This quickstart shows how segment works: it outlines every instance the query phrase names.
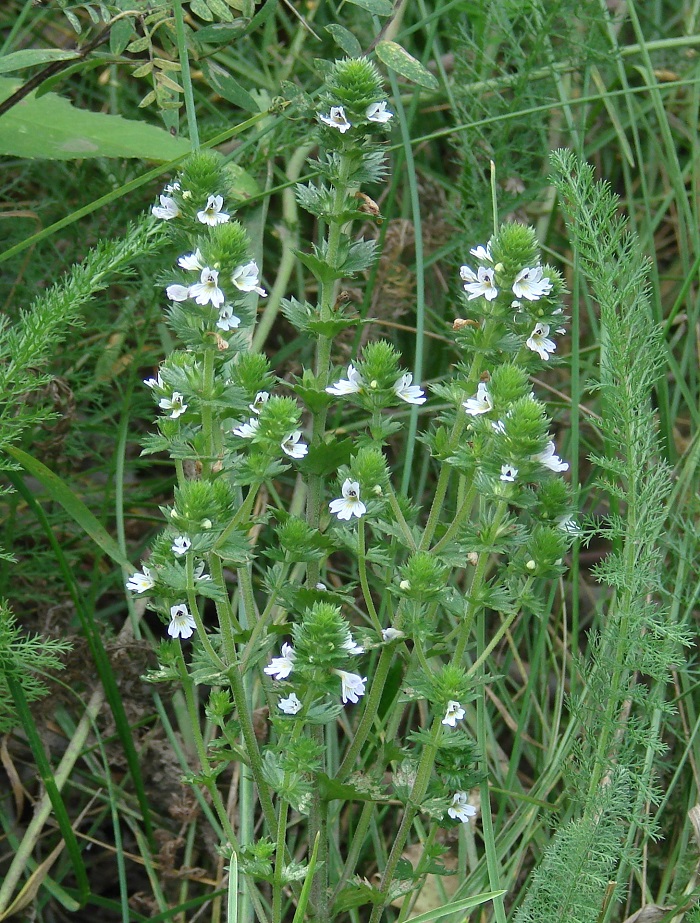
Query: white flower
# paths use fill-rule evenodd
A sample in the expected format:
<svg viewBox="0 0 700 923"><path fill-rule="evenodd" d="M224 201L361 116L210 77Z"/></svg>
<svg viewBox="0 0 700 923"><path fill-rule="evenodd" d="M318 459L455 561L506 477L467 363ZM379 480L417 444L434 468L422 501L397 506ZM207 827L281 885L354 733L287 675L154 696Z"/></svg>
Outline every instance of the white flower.
<svg viewBox="0 0 700 923"><path fill-rule="evenodd" d="M157 374L157 378L150 378L144 380L144 384L151 389L156 388L165 389L165 385L162 379L160 371Z"/></svg>
<svg viewBox="0 0 700 923"><path fill-rule="evenodd" d="M466 413L475 416L490 412L493 408L493 404L491 396L486 383L481 381L477 388L477 394L463 403Z"/></svg>
<svg viewBox="0 0 700 923"><path fill-rule="evenodd" d="M269 392L261 391L256 393L253 403L248 405L250 409L254 414L259 414L262 408L267 402L270 396Z"/></svg>
<svg viewBox="0 0 700 923"><path fill-rule="evenodd" d="M374 103L367 107L365 114L368 121L384 124L388 122L393 117L393 113L387 109L387 102L384 100L379 102Z"/></svg>
<svg viewBox="0 0 700 923"><path fill-rule="evenodd" d="M337 516L338 520L350 520L353 515L360 519L366 512L366 506L360 499L359 483L347 477L342 486L342 498L334 499L329 505L330 512Z"/></svg>
<svg viewBox="0 0 700 923"><path fill-rule="evenodd" d="M347 120L344 109L341 105L336 107L331 107L329 115L318 114L319 120L330 127L337 128L343 134L351 128L352 124Z"/></svg>
<svg viewBox="0 0 700 923"><path fill-rule="evenodd" d="M486 247L480 245L470 250L470 254L476 258L485 261L492 262L492 257L490 251L490 244L487 244Z"/></svg>
<svg viewBox="0 0 700 923"><path fill-rule="evenodd" d="M166 289L166 295L171 301L180 302L187 300L190 296L190 287L177 284L171 284Z"/></svg>
<svg viewBox="0 0 700 923"><path fill-rule="evenodd" d="M367 681L367 677L362 677L358 674L351 673L340 670L333 670L333 672L341 678L341 697L344 704L351 703L356 704L361 696L365 694L365 685Z"/></svg>
<svg viewBox="0 0 700 923"><path fill-rule="evenodd" d="M258 430L260 424L258 418L250 418L248 422L240 424L232 430L234 436L235 435L244 438L250 438L254 437Z"/></svg>
<svg viewBox="0 0 700 923"><path fill-rule="evenodd" d="M180 637L184 639L191 637L196 627L196 623L185 604L179 604L171 607L170 611L171 621L166 632L174 638Z"/></svg>
<svg viewBox="0 0 700 923"><path fill-rule="evenodd" d="M226 331L233 329L237 329L240 325L241 319L233 313L233 309L231 305L226 304L221 307L216 325L217 328Z"/></svg>
<svg viewBox="0 0 700 923"><path fill-rule="evenodd" d="M468 803L468 796L466 792L456 792L453 797L452 803L447 812L450 817L463 823L468 823L470 818L475 816L477 812L475 808Z"/></svg>
<svg viewBox="0 0 700 923"><path fill-rule="evenodd" d="M196 581L208 581L212 580L211 575L204 573L205 564L202 560L194 569L193 576Z"/></svg>
<svg viewBox="0 0 700 923"><path fill-rule="evenodd" d="M446 726L455 727L457 721L462 719L465 714L465 710L458 701L450 700L447 705L446 713L441 723Z"/></svg>
<svg viewBox="0 0 700 923"><path fill-rule="evenodd" d="M180 215L180 210L175 200L168 196L164 195L159 195L161 205L152 207L152 214L157 218L164 220L170 220Z"/></svg>
<svg viewBox="0 0 700 923"><path fill-rule="evenodd" d="M292 433L281 443L281 447L284 453L293 458L298 459L305 457L308 452L308 446L304 443L300 441L302 435L301 431L297 430Z"/></svg>
<svg viewBox="0 0 700 923"><path fill-rule="evenodd" d="M143 565L142 572L136 572L130 577L126 584L127 589L135 593L143 593L149 590L155 585L155 581L152 576L150 570L147 566Z"/></svg>
<svg viewBox="0 0 700 923"><path fill-rule="evenodd" d="M355 642L351 637L348 640L342 643L341 647L347 652L352 655L360 655L365 653L364 648L360 645Z"/></svg>
<svg viewBox="0 0 700 923"><path fill-rule="evenodd" d="M278 706L283 713L290 715L295 715L302 709L302 703L293 691L288 698L280 699L278 702Z"/></svg>
<svg viewBox="0 0 700 923"><path fill-rule="evenodd" d="M570 514L560 517L557 521L558 527L567 534L575 536L579 536L581 533L581 529L576 519Z"/></svg>
<svg viewBox="0 0 700 923"><path fill-rule="evenodd" d="M341 379L333 385L330 386L325 389L327 393L337 396L343 396L348 394L360 392L364 386L364 382L360 374L355 368L351 362L348 366L347 379Z"/></svg>
<svg viewBox="0 0 700 923"><path fill-rule="evenodd" d="M205 208L197 213L197 217L200 222L211 226L215 226L229 221L230 215L222 211L223 205L223 197L220 195L209 195Z"/></svg>
<svg viewBox="0 0 700 923"><path fill-rule="evenodd" d="M181 187L180 183L177 181L175 181L171 184L167 184L164 188L164 192L169 195L176 191L180 191Z"/></svg>
<svg viewBox="0 0 700 923"><path fill-rule="evenodd" d="M516 478L518 473L518 469L512 465L504 464L501 468L500 480L506 482L514 482Z"/></svg>
<svg viewBox="0 0 700 923"><path fill-rule="evenodd" d="M210 302L215 308L219 308L224 302L224 293L218 286L218 271L206 267L201 270L200 282L190 286L189 290L189 294L199 305L205 305Z"/></svg>
<svg viewBox="0 0 700 923"><path fill-rule="evenodd" d="M386 642L390 642L404 636L404 633L392 627L387 628L382 630L382 639Z"/></svg>
<svg viewBox="0 0 700 923"><path fill-rule="evenodd" d="M538 354L542 360L548 360L550 354L556 350L556 343L547 337L550 330L549 324L537 323L526 343L527 347Z"/></svg>
<svg viewBox="0 0 700 923"><path fill-rule="evenodd" d="M186 553L190 548L192 543L191 543L190 539L185 536L177 536L173 542L171 549L178 557Z"/></svg>
<svg viewBox="0 0 700 923"><path fill-rule="evenodd" d="M495 299L498 294L498 290L495 285L494 279L495 271L491 268L479 267L477 273L476 280L465 282L464 288L469 294L468 301L482 296L490 301ZM462 267L462 269L468 269L468 267Z"/></svg>
<svg viewBox="0 0 700 923"><path fill-rule="evenodd" d="M272 658L271 662L265 667L263 672L272 677L278 680L286 679L292 672L296 655L292 646L286 642L282 645L281 652L281 656L276 658Z"/></svg>
<svg viewBox="0 0 700 923"><path fill-rule="evenodd" d="M478 281L477 275L470 267L466 265L462 265L460 268L460 276L464 283L474 283Z"/></svg>
<svg viewBox="0 0 700 923"><path fill-rule="evenodd" d="M532 456L533 460L537 461L554 472L562 472L568 470L569 466L568 463L564 462L559 456L555 454L555 444L551 440L543 451Z"/></svg>
<svg viewBox="0 0 700 923"><path fill-rule="evenodd" d="M499 435L505 435L505 423L501 420L496 421L492 421L492 427L495 433Z"/></svg>
<svg viewBox="0 0 700 923"><path fill-rule="evenodd" d="M548 277L543 277L543 272L541 267L528 268L526 267L519 272L515 278L512 288L513 292L517 298L524 298L530 301L535 301L540 299L544 295L548 295L552 290L552 284Z"/></svg>
<svg viewBox="0 0 700 923"><path fill-rule="evenodd" d="M174 391L171 398L165 397L161 398L158 406L162 409L172 411L168 416L172 419L176 419L186 411L188 405L184 401L183 395L180 392Z"/></svg>
<svg viewBox="0 0 700 923"><path fill-rule="evenodd" d="M417 385L412 385L413 375L409 372L402 375L394 384L393 389L397 397L408 403L415 404L423 404L426 400L423 390Z"/></svg>
<svg viewBox="0 0 700 923"><path fill-rule="evenodd" d="M232 274L231 279L232 283L241 291L246 293L255 291L262 297L266 297L267 293L259 284L259 269L255 261L248 261L250 262L237 267Z"/></svg>
<svg viewBox="0 0 700 923"><path fill-rule="evenodd" d="M204 267L202 260L202 255L198 247L194 253L188 254L183 256L178 259L178 265L185 270L194 271L201 271Z"/></svg>

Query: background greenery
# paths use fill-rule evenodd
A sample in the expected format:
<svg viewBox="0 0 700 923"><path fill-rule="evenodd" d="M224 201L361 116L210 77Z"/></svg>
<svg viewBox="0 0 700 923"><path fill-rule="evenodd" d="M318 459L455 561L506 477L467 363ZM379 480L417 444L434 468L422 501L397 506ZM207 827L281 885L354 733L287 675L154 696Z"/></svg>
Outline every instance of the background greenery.
<svg viewBox="0 0 700 923"><path fill-rule="evenodd" d="M697 895L698 831L686 814L697 803L699 742L696 653L697 569L698 350L700 5L690 0L615 3L531 0L310 3L197 0L185 4L182 34L171 6L138 0L114 4L7 2L0 12L0 99L37 76L39 111L29 96L0 116L2 289L0 439L28 455L6 454L0 585L22 633L4 609L2 636L5 710L0 805L0 920L24 885L17 911L37 919L135 919L183 919L226 912L215 903L227 870L210 835L205 808L180 781L191 745L179 695L158 696L141 682L159 624L147 615L145 637L135 640L117 557L137 560L161 521L158 506L172 494L171 464L158 456L141 458L139 440L152 427L153 403L142 384L173 345L163 323L159 274L172 260L141 220L189 144L195 125L202 143L213 141L239 172L240 209L271 293L255 340L283 378L311 361L311 346L276 312L282 295L302 297L309 280L288 257L296 240L316 234L296 206L289 185L301 176L309 141L306 123L295 117L294 100L317 89L326 59L373 49L379 39L397 41L433 75L419 84L387 69L397 125L391 136L389 184L374 191L384 219L376 228L383 255L364 284L349 291L366 323L341 346L349 360L360 342L380 335L394 340L421 381L439 380L458 358L449 333L459 310L457 268L493 229L489 161L496 163L499 217L534 224L548 260L563 269L571 295L573 327L560 353L568 360L535 384L555 406L556 447L569 461L584 513L597 518L626 506L601 480L600 456L619 453L602 422L604 391L586 389L600 375L611 346L599 289L624 276L631 255L648 260L647 299L660 339L649 329L626 362L659 370L652 382L658 440L636 446L635 464L661 470L670 490L656 516L652 543L664 580L634 589L631 609L650 597L690 640L669 681L642 670L651 698L650 720L666 750L649 749L641 768L660 793L633 808L656 822L656 841L637 824L629 835L613 828L607 847L620 861L595 870L604 894L609 880L626 887L622 901L601 902L599 920L624 920L646 904L662 908L652 920L690 920ZM585 735L591 716L570 707L601 673L600 645L614 602L594 569L624 542L624 533L597 536L572 559L570 577L552 592L550 619L516 622L494 654L486 700L493 848L505 880L507 918L537 919L532 873L544 857L572 873L572 857L555 838L577 814L569 744ZM550 151L570 147L609 183L637 236L633 254L602 248L596 258L611 270L603 284L586 265L576 221L565 223L562 183L551 185ZM489 889L481 825L445 845L459 876L427 880L423 896L427 910L460 885L460 897ZM11 671L31 660L49 667L59 648L21 640L38 632L45 638L73 643L48 697L26 708ZM415 499L429 499L436 476L410 431L407 444L392 443L393 464ZM187 100L179 52L185 38L195 94ZM81 121L56 96L82 112L136 122L133 135L121 121ZM25 856L24 878L7 885L14 854ZM31 458L46 466L71 488L67 494ZM380 825L374 834L378 860L386 851ZM492 910L481 907L471 918L487 921ZM593 830L589 854L605 831Z"/></svg>

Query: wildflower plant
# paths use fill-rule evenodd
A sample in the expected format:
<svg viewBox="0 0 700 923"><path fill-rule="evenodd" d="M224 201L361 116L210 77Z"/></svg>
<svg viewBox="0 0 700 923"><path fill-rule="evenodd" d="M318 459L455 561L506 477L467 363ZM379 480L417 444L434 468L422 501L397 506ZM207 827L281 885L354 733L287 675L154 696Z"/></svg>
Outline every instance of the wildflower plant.
<svg viewBox="0 0 700 923"><path fill-rule="evenodd" d="M374 63L360 58L335 61L308 119L319 146L309 165L315 179L297 187L298 204L324 229L321 237L296 255L313 280L314 300L283 302L286 320L314 343L314 363L286 385L277 378L265 357L249 349L258 300L265 297L264 276L228 192L227 169L214 153L197 152L153 205L153 220L165 227L174 251L171 271L161 278L168 322L181 344L146 382L158 411L158 432L147 437L144 452L169 452L178 483L146 562L127 581L128 592L145 599L163 622L160 664L149 678L181 682L199 757L191 780L208 791L223 838L220 849L236 858L247 881L250 904L260 919L280 923L292 902L306 902L309 919L326 920L363 904L372 923L399 897L406 911L433 861L430 849L414 868L403 856L418 823L432 842L438 831L491 820L483 758L484 728L474 721L474 702L482 706L489 658L516 618L538 619L578 530L559 437L531 378L555 365L565 331L562 277L542 260L533 230L512 222L496 228L491 238L465 248L463 266L454 272L458 314L452 333L461 358L450 379L428 385L414 380L396 348L386 341L369 342L351 361L335 362L334 340L358 321L338 292L341 280L362 277L376 258L376 242L357 237L353 222L367 217L362 204L387 172L385 144L394 116ZM438 473L432 497L404 497L394 485L395 445L406 407L416 407L425 423L422 438ZM233 761L242 762L254 783L238 820L226 808L216 778ZM371 827L397 803L400 808L389 853L373 866ZM197 720L197 687L210 690L205 712L216 734L205 737ZM349 853L338 858L334 831L342 824L352 830ZM342 418L350 410L360 427L353 442L343 436ZM302 866L292 843L301 825L309 839ZM268 715L264 733L253 716ZM329 427L329 408L342 425Z"/></svg>

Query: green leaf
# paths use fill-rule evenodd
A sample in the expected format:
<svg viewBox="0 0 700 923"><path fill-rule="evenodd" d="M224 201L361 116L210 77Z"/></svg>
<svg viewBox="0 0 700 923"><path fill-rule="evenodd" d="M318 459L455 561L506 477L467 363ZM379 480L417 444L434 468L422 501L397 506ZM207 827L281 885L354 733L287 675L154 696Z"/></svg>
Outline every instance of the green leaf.
<svg viewBox="0 0 700 923"><path fill-rule="evenodd" d="M208 83L221 97L246 111L258 113L259 108L252 96L221 66L211 61L201 61L202 71Z"/></svg>
<svg viewBox="0 0 700 923"><path fill-rule="evenodd" d="M338 46L351 58L359 58L362 54L362 49L360 44L356 37L348 30L342 26L337 24L328 24L325 29L332 37Z"/></svg>
<svg viewBox="0 0 700 923"><path fill-rule="evenodd" d="M114 23L110 31L110 50L112 54L121 55L129 43L134 33L133 21L128 18L124 18Z"/></svg>
<svg viewBox="0 0 700 923"><path fill-rule="evenodd" d="M88 508L61 478L35 458L17 447L6 445L3 450L41 482L49 495L54 501L58 502L91 539L113 560L121 566L131 570L133 566L124 555L116 542L106 531L102 525Z"/></svg>
<svg viewBox="0 0 700 923"><path fill-rule="evenodd" d="M378 16L390 16L393 10L392 3L388 0L349 0L347 1L362 8Z"/></svg>
<svg viewBox="0 0 700 923"><path fill-rule="evenodd" d="M53 93L49 93L39 99L32 93L0 118L0 155L57 160L67 160L99 156L167 161L187 153L190 145L186 140L175 138L161 128L115 116L78 109L67 100ZM6 78L0 78L0 100L6 99L18 88L18 82Z"/></svg>
<svg viewBox="0 0 700 923"><path fill-rule="evenodd" d="M506 890L499 890L482 893L439 907L409 919L406 923L429 923L446 915L460 913L478 906L506 894Z"/></svg>
<svg viewBox="0 0 700 923"><path fill-rule="evenodd" d="M323 284L329 284L341 277L340 273L329 265L328 262L311 253L306 253L294 249L294 253L302 264L311 271L317 280Z"/></svg>
<svg viewBox="0 0 700 923"><path fill-rule="evenodd" d="M414 57L407 52L402 46L395 42L384 40L379 42L376 48L377 57L388 67L413 83L431 90L435 90L439 88L438 80Z"/></svg>
<svg viewBox="0 0 700 923"><path fill-rule="evenodd" d="M204 26L197 31L196 36L199 41L209 44L226 44L231 42L238 38L245 29L246 24L241 18L232 22L213 23L211 26Z"/></svg>
<svg viewBox="0 0 700 923"><path fill-rule="evenodd" d="M81 57L77 52L51 49L28 49L9 54L0 58L0 74L9 73L33 66L66 60L73 60Z"/></svg>

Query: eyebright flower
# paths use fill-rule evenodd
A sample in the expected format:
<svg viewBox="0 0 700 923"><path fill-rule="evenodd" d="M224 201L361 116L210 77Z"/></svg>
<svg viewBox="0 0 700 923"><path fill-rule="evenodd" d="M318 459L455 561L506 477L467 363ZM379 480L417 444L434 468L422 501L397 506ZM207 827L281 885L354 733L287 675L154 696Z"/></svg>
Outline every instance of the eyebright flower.
<svg viewBox="0 0 700 923"><path fill-rule="evenodd" d="M302 435L301 431L297 430L292 433L281 443L281 447L284 453L293 458L298 459L305 457L308 452L308 447L305 443L300 441Z"/></svg>
<svg viewBox="0 0 700 923"><path fill-rule="evenodd" d="M155 585L155 581L152 576L150 570L147 566L143 565L142 572L136 572L130 577L126 584L127 589L135 593L145 593Z"/></svg>
<svg viewBox="0 0 700 923"><path fill-rule="evenodd" d="M162 379L160 371L157 374L157 378L150 378L144 380L144 384L151 389L155 388L164 389L165 385Z"/></svg>
<svg viewBox="0 0 700 923"><path fill-rule="evenodd" d="M189 297L194 298L197 303L201 305L205 305L210 302L216 308L220 307L224 302L224 293L218 286L218 271L206 267L201 270L200 282L194 284L189 287Z"/></svg>
<svg viewBox="0 0 700 923"><path fill-rule="evenodd" d="M490 243L485 246L480 245L470 250L470 254L476 258L485 261L492 262L492 257L490 251ZM468 282L472 280L464 280Z"/></svg>
<svg viewBox="0 0 700 923"><path fill-rule="evenodd" d="M446 713L441 723L446 726L455 727L457 721L462 719L465 714L465 710L458 701L450 700L447 705Z"/></svg>
<svg viewBox="0 0 700 923"><path fill-rule="evenodd" d="M367 107L365 115L368 121L384 124L391 120L393 113L386 108L387 104L386 100L374 103Z"/></svg>
<svg viewBox="0 0 700 923"><path fill-rule="evenodd" d="M170 611L171 621L168 627L167 631L170 636L174 638L180 637L186 639L192 636L196 627L196 623L185 604L179 604L171 607Z"/></svg>
<svg viewBox="0 0 700 923"><path fill-rule="evenodd" d="M468 301L483 296L489 301L494 300L498 294L498 290L495 285L494 278L495 273L493 268L479 267L475 278L466 280L464 286L465 291L469 293ZM464 280L466 277L465 269L474 276L469 267L463 266L459 272Z"/></svg>
<svg viewBox="0 0 700 923"><path fill-rule="evenodd" d="M173 542L171 549L178 557L186 553L190 548L192 543L188 537L184 536L177 536Z"/></svg>
<svg viewBox="0 0 700 923"><path fill-rule="evenodd" d="M360 499L359 483L347 477L342 486L342 498L334 499L329 505L330 512L335 515L340 520L350 520L353 515L360 519L366 512L366 506Z"/></svg>
<svg viewBox="0 0 700 923"><path fill-rule="evenodd" d="M205 208L197 213L197 217L200 222L211 226L215 226L229 221L230 215L222 211L223 205L223 197L220 195L209 195Z"/></svg>
<svg viewBox="0 0 700 923"><path fill-rule="evenodd" d="M577 536L581 534L581 529L576 520L572 515L569 514L561 517L557 520L558 528L570 535Z"/></svg>
<svg viewBox="0 0 700 923"><path fill-rule="evenodd" d="M194 253L184 255L178 259L178 266L186 270L193 271L200 271L205 268L202 259L202 255L198 247Z"/></svg>
<svg viewBox="0 0 700 923"><path fill-rule="evenodd" d="M492 427L494 432L499 435L505 435L505 423L501 419L497 421L492 421Z"/></svg>
<svg viewBox="0 0 700 923"><path fill-rule="evenodd" d="M493 408L493 404L491 396L486 383L480 382L477 388L477 392L476 396L465 401L462 406L464 407L467 414L475 416L490 412Z"/></svg>
<svg viewBox="0 0 700 923"><path fill-rule="evenodd" d="M232 283L241 291L246 293L255 291L262 297L266 297L267 293L259 284L259 269L255 261L248 261L250 262L237 267L232 274L231 279Z"/></svg>
<svg viewBox="0 0 700 923"><path fill-rule="evenodd" d="M404 633L392 627L389 627L381 630L383 631L381 632L383 641L390 642L404 636L403 635Z"/></svg>
<svg viewBox="0 0 700 923"><path fill-rule="evenodd" d="M152 207L152 214L157 218L163 220L170 220L180 215L180 210L175 200L168 196L164 195L159 195L160 205Z"/></svg>
<svg viewBox="0 0 700 923"><path fill-rule="evenodd" d="M463 823L468 823L470 818L476 815L476 809L472 805L468 804L468 796L466 792L455 792L452 803L447 812L450 817Z"/></svg>
<svg viewBox="0 0 700 923"><path fill-rule="evenodd" d="M342 135L353 126L348 120L344 111L344 107L340 106L331 107L329 115L318 114L318 119L328 126L338 129Z"/></svg>
<svg viewBox="0 0 700 923"><path fill-rule="evenodd" d="M530 301L535 301L550 293L552 289L552 284L548 277L543 277L543 271L541 267L526 268L519 272L516 276L512 288L513 292L517 298L524 298Z"/></svg>
<svg viewBox="0 0 700 923"><path fill-rule="evenodd" d="M426 398L422 389L417 385L412 385L413 375L409 372L401 376L394 384L393 389L397 397L408 403L419 405L425 403Z"/></svg>
<svg viewBox="0 0 700 923"><path fill-rule="evenodd" d="M556 343L552 340L548 338L550 328L549 324L537 323L526 343L527 347L538 354L542 360L548 360L550 354L556 350Z"/></svg>
<svg viewBox="0 0 700 923"><path fill-rule="evenodd" d="M568 470L569 464L563 461L559 456L555 454L555 445L553 441L550 441L542 452L532 456L533 460L537 461L554 472L562 472Z"/></svg>
<svg viewBox="0 0 700 923"><path fill-rule="evenodd" d="M364 387L364 381L361 375L355 368L351 362L348 366L347 379L341 379L333 385L326 388L326 392L335 396L343 396L348 394L360 392Z"/></svg>
<svg viewBox="0 0 700 923"><path fill-rule="evenodd" d="M217 328L226 331L233 329L237 329L240 325L241 319L233 313L233 309L231 305L224 304L219 311L219 316L216 324Z"/></svg>
<svg viewBox="0 0 700 923"><path fill-rule="evenodd" d="M159 408L172 411L168 416L172 419L176 419L184 413L188 406L184 401L183 395L180 392L174 391L171 398L165 397L161 398L159 402Z"/></svg>
<svg viewBox="0 0 700 923"><path fill-rule="evenodd" d="M341 696L343 704L351 703L356 704L361 696L365 695L365 685L367 681L367 677L361 677L360 675L339 670L332 671L341 678Z"/></svg>
<svg viewBox="0 0 700 923"><path fill-rule="evenodd" d="M295 715L302 709L302 703L293 691L287 698L280 699L278 702L278 706L283 713L290 715Z"/></svg>
<svg viewBox="0 0 700 923"><path fill-rule="evenodd" d="M360 655L365 653L364 648L356 643L351 637L350 639L345 642L341 645L343 649L347 652L352 655Z"/></svg>
<svg viewBox="0 0 700 923"><path fill-rule="evenodd" d="M514 482L516 478L518 473L518 468L511 465L504 464L501 468L500 480L506 482Z"/></svg>
<svg viewBox="0 0 700 923"><path fill-rule="evenodd" d="M256 394L253 403L249 405L250 410L255 414L259 414L261 409L267 402L270 396L269 392L261 391Z"/></svg>
<svg viewBox="0 0 700 923"><path fill-rule="evenodd" d="M276 658L272 658L271 662L264 668L263 672L277 680L284 680L290 675L293 669L296 654L292 646L286 642L282 644L281 652L281 656Z"/></svg>
<svg viewBox="0 0 700 923"><path fill-rule="evenodd" d="M250 418L248 422L240 424L232 430L234 436L235 435L244 438L252 438L257 433L260 424L258 418Z"/></svg>
<svg viewBox="0 0 700 923"><path fill-rule="evenodd" d="M178 302L182 302L190 298L190 287L177 284L171 284L166 289L166 295L171 301Z"/></svg>

